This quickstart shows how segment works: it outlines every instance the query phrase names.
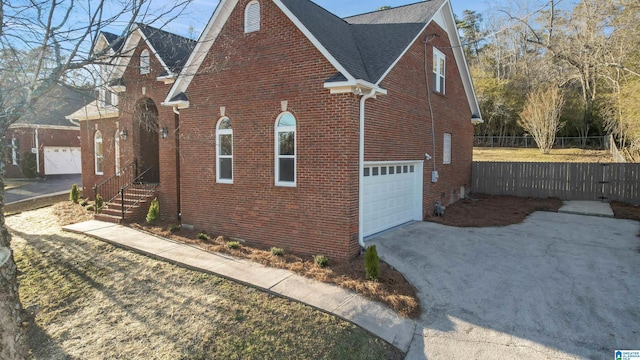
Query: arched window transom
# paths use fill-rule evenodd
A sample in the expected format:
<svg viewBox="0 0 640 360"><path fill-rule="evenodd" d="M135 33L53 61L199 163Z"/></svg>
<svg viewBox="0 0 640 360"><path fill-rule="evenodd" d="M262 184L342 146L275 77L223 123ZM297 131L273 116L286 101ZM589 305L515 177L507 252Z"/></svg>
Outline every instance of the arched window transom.
<svg viewBox="0 0 640 360"><path fill-rule="evenodd" d="M140 74L146 74L150 73L150 58L149 51L146 49L141 52L140 57Z"/></svg>

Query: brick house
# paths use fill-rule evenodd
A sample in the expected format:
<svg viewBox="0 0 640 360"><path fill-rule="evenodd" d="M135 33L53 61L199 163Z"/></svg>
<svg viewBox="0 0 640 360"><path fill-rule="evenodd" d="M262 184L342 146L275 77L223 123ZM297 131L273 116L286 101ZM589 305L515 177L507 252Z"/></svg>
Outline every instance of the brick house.
<svg viewBox="0 0 640 360"><path fill-rule="evenodd" d="M40 176L81 173L80 129L78 124L70 122L64 118L66 114L90 102L93 96L93 92L64 86L57 86L52 89L34 105L34 109L24 116L17 122L9 126L5 134L5 157L3 161L6 178L20 178L25 176L22 166L26 156L33 156L35 161L35 175Z"/></svg>
<svg viewBox="0 0 640 360"><path fill-rule="evenodd" d="M358 254L367 236L432 214L436 200L446 205L461 198L470 188L473 124L482 121L449 1L433 0L341 19L308 0L221 0L171 89L149 84L148 91L167 94L158 111L159 146L159 186L157 190L163 218L205 231L240 239L256 246L278 246L295 253L328 255L331 259L344 259ZM130 57L137 62L138 50ZM91 125L87 136L96 130Z"/></svg>

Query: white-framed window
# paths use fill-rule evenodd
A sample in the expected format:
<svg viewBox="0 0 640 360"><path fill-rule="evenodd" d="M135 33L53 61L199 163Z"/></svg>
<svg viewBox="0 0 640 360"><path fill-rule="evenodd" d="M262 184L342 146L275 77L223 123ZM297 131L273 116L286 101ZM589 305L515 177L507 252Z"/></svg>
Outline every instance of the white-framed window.
<svg viewBox="0 0 640 360"><path fill-rule="evenodd" d="M148 74L150 71L150 57L149 52L146 48L141 52L140 57L140 74Z"/></svg>
<svg viewBox="0 0 640 360"><path fill-rule="evenodd" d="M225 116L218 121L216 129L216 180L220 183L233 183L233 134L232 125L230 119Z"/></svg>
<svg viewBox="0 0 640 360"><path fill-rule="evenodd" d="M258 1L254 0L247 4L245 11L245 22L244 29L245 33L255 32L260 30L260 5Z"/></svg>
<svg viewBox="0 0 640 360"><path fill-rule="evenodd" d="M101 133L98 129L94 136L94 146L95 168L95 175L103 175L103 163L104 159L103 146L103 138Z"/></svg>
<svg viewBox="0 0 640 360"><path fill-rule="evenodd" d="M444 54L439 50L434 47L433 50L433 63L434 85L434 91L445 95L445 84L446 58Z"/></svg>
<svg viewBox="0 0 640 360"><path fill-rule="evenodd" d="M11 161L13 165L18 165L18 139L14 137L11 140Z"/></svg>
<svg viewBox="0 0 640 360"><path fill-rule="evenodd" d="M278 186L287 186L296 187L296 154L297 150L296 137L296 120L292 113L284 112L278 116L276 120L275 129L275 184Z"/></svg>
<svg viewBox="0 0 640 360"><path fill-rule="evenodd" d="M114 135L114 151L115 159L114 157L115 163L115 173L118 177L120 174L120 169L121 171L120 164L120 130L116 128L116 131Z"/></svg>
<svg viewBox="0 0 640 360"><path fill-rule="evenodd" d="M451 134L449 133L444 133L443 142L443 164L451 164Z"/></svg>

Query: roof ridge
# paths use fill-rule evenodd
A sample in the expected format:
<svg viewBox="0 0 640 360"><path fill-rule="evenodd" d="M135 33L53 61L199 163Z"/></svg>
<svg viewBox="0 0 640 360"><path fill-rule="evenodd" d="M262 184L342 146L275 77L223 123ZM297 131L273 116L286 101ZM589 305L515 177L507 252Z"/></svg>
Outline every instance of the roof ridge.
<svg viewBox="0 0 640 360"><path fill-rule="evenodd" d="M367 12L358 14L351 15L346 17L342 18L345 22L346 20L347 19L357 17L374 13L386 12L389 11L403 8L416 5L427 2L434 1L432 0L422 0L417 2L388 8L389 9L380 9Z"/></svg>
<svg viewBox="0 0 640 360"><path fill-rule="evenodd" d="M135 24L140 28L147 28L151 30L152 31L161 32L172 36L179 37L186 40L193 42L197 41L189 38L175 33L146 24L136 22Z"/></svg>

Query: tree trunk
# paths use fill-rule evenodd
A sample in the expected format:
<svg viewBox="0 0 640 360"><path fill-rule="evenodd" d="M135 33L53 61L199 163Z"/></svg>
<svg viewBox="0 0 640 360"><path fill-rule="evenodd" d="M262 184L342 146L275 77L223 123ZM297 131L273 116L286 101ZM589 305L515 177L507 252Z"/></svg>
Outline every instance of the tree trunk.
<svg viewBox="0 0 640 360"><path fill-rule="evenodd" d="M13 258L13 251L10 257L5 264L0 266L0 359L6 359L17 360L26 359L27 349L27 341L25 329L22 325L23 319L23 312L18 293L17 268ZM0 247L10 248L11 237L5 225L4 211L0 211ZM4 209L4 182L0 177L0 209Z"/></svg>

